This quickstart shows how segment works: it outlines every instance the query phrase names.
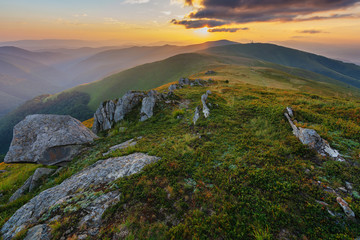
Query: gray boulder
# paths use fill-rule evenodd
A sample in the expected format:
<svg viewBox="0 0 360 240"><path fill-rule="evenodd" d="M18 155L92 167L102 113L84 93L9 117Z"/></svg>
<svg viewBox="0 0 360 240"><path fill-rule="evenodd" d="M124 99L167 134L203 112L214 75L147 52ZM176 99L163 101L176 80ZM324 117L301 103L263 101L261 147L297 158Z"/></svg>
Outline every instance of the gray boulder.
<svg viewBox="0 0 360 240"><path fill-rule="evenodd" d="M291 119L290 115L289 114L290 112L284 114L287 119L293 130L293 134L305 145L307 145L311 148L316 150L320 155L324 156L328 156L332 158L337 161L344 162L345 160L339 153L338 151L332 148L331 147L327 141L321 138L321 137L315 130L306 128L297 127Z"/></svg>
<svg viewBox="0 0 360 240"><path fill-rule="evenodd" d="M101 104L97 110L94 115L94 122L93 127L92 129L94 133L97 133L101 131L107 130L112 128L114 122L114 118L115 110L116 106L114 101L110 100L111 101L106 101Z"/></svg>
<svg viewBox="0 0 360 240"><path fill-rule="evenodd" d="M114 116L114 121L117 122L118 122L124 119L125 115L129 113L135 107L139 104L140 104L145 95L143 92L129 91L120 99L119 99L116 105L116 108Z"/></svg>
<svg viewBox="0 0 360 240"><path fill-rule="evenodd" d="M54 115L47 115L38 114L26 116L26 118L15 126L13 132L13 139L9 150L5 158L4 162L9 163L37 163L47 165L56 165L63 164L72 160L74 156L78 154L84 144L91 142L98 137L93 133L80 122L70 116Z"/></svg>
<svg viewBox="0 0 360 240"><path fill-rule="evenodd" d="M140 115L140 121L144 121L152 117L153 116L153 112L157 99L157 91L153 90L152 89L142 101L142 105Z"/></svg>
<svg viewBox="0 0 360 240"><path fill-rule="evenodd" d="M54 169L44 168L40 168L36 169L33 175L28 178L25 182L22 187L21 187L10 197L9 202L10 202L14 201L28 192L32 192L33 191L38 187L39 187L41 183L41 179L46 176L48 176L55 172L55 170Z"/></svg>
<svg viewBox="0 0 360 240"><path fill-rule="evenodd" d="M126 156L101 160L91 166L72 176L61 183L61 184L46 190L42 192L28 202L15 212L15 213L3 226L1 230L4 240L9 240L28 225L33 224L37 224L42 215L48 212L50 208L58 204L64 203L68 199L76 194L80 194L78 191L80 188L83 193L98 186L108 184L118 178L131 175L137 173L145 166L158 160L159 158L140 153L135 153L130 155ZM111 196L111 198L116 198L116 196ZM99 202L104 203L105 200ZM87 206L92 206L91 204Z"/></svg>

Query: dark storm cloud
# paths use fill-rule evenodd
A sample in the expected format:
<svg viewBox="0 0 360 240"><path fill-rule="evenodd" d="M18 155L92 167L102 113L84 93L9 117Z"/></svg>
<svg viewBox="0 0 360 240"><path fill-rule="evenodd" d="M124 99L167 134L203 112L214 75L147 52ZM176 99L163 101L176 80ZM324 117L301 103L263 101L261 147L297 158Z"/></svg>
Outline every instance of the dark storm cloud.
<svg viewBox="0 0 360 240"><path fill-rule="evenodd" d="M213 29L208 29L208 32L228 32L232 33L242 30L249 30L249 28L211 28Z"/></svg>
<svg viewBox="0 0 360 240"><path fill-rule="evenodd" d="M177 25L183 25L187 28L189 29L192 28L198 28L209 27L211 28L221 26L226 24L225 22L216 20L181 20L179 21L175 19L174 19L170 22Z"/></svg>
<svg viewBox="0 0 360 240"><path fill-rule="evenodd" d="M359 2L360 0L305 0L301 1L297 0L202 0L200 3L200 7L196 9L188 15L188 18L194 20L213 20L222 21L228 23L242 23L255 22L278 21L298 21L315 20L344 17L349 17L352 15L346 14L336 14L329 16L313 16L308 18L300 17L305 15L314 14L327 11L344 9L352 6ZM186 5L194 6L194 3L200 1L188 0L183 0Z"/></svg>

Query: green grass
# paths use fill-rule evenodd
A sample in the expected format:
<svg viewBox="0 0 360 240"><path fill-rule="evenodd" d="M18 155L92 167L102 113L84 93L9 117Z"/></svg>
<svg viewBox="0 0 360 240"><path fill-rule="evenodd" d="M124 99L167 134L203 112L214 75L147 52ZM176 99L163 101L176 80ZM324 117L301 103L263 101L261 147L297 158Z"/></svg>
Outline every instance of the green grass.
<svg viewBox="0 0 360 240"><path fill-rule="evenodd" d="M161 160L148 166L140 173L117 180L107 191L117 189L122 193L120 202L105 212L103 225L97 239L113 239L119 231L126 229L128 239L278 239L284 232L289 239L354 239L359 233L360 200L355 197L343 196L357 216L355 222L342 216L332 217L315 199L327 202L331 211L342 214L342 210L336 202L336 196L325 192L314 182L318 180L333 188L344 186L345 180L354 183L355 191L360 192L359 165L350 166L321 157L305 146L295 137L283 113L286 106L292 106L300 126L313 128L351 162L360 164L360 99L355 97L347 98L330 94L331 87L316 94L318 83L263 68L250 69L219 67L213 78L219 81L208 87L187 87L174 91L180 101L189 101L188 107L164 104L157 106L153 117L143 122L138 121L138 108L128 115L125 121L118 123L113 130L102 134L102 138L95 141L92 147L76 159L56 176L51 177L41 190L57 185L75 173L101 159L109 147L139 136L143 136L136 146L111 153L111 157L126 155L135 152L142 152L161 157ZM201 104L200 97L208 89L213 92L207 99L212 105L209 119L201 117L195 126L191 123L195 107ZM70 224L76 223L78 216L76 212L58 213L61 217L53 227L53 236L62 237ZM302 91L302 81L309 81L306 85L316 87L306 92ZM266 81L275 80L279 84L274 88L266 87ZM9 217L20 204L8 209L4 217ZM241 74L249 74L249 80ZM256 85L251 85L250 78ZM232 77L232 73L240 74ZM162 91L165 87L157 89Z"/></svg>

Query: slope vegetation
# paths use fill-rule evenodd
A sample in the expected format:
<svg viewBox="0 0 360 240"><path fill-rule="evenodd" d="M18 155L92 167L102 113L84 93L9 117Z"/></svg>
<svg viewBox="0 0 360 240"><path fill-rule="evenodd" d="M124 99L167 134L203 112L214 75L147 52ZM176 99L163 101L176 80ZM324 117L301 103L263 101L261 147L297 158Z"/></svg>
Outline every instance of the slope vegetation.
<svg viewBox="0 0 360 240"><path fill-rule="evenodd" d="M266 44L259 43L255 44L237 44L226 46L216 47L205 50L205 52L218 55L233 56L241 56L266 61L286 66L300 68L324 75L331 78L338 80L356 87L360 87L360 66L331 59L321 56L297 50L283 47L271 44Z"/></svg>
<svg viewBox="0 0 360 240"><path fill-rule="evenodd" d="M360 98L346 99L340 97L319 95L296 90L280 89L241 83L243 75L231 77L230 82L220 81L207 87L186 87L175 91L177 102L163 104L156 106L154 116L145 122L140 122L135 112L129 114L126 119L107 132L68 166L50 178L40 191L53 186L86 167L102 159L110 147L136 137L142 136L137 145L113 152L109 157L123 156L135 152L142 152L161 157L159 161L148 166L140 173L117 180L108 186L93 189L98 195L117 190L121 193L120 201L102 215L103 220L100 231L93 236L87 235L89 239L292 239L354 239L359 237L360 195L359 155L360 151L360 119L357 113L360 109ZM305 146L292 134L292 130L283 114L286 106L292 106L299 126L314 129L346 158L349 164L335 161L319 155ZM47 218L57 217L50 225L54 239L83 237L85 229L76 230L80 219L81 204L92 199L85 198L72 201L49 212ZM207 90L211 90L208 101L211 105L209 118L201 116L195 127L192 122L195 107L201 104L201 96ZM1 220L9 217L21 203L26 202L30 195L26 195L16 203L2 205L0 213ZM346 217L336 199L337 195L345 199L356 215L353 219ZM353 191L344 190L347 181L353 184ZM166 85L158 90L167 90ZM27 175L31 169L25 169ZM335 189L335 193L327 190ZM90 192L85 196L92 196Z"/></svg>

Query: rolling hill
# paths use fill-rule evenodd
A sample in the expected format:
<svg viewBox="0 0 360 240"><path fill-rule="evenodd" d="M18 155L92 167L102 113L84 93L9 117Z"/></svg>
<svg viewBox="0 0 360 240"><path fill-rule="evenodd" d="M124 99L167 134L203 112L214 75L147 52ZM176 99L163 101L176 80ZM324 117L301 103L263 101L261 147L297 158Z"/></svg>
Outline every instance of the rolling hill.
<svg viewBox="0 0 360 240"><path fill-rule="evenodd" d="M344 79L355 79L358 66L329 59L326 62L339 63L334 68L343 73L343 77L338 79L331 78L315 72L297 67L290 67L286 65L301 63L304 68L312 64L318 66L314 71L322 66L325 70L323 57L299 51L266 44L262 45L254 44L245 45L240 44L210 48L201 52L180 54L161 61L146 64L131 68L92 83L80 85L60 93L29 102L26 112L22 106L11 113L6 119L0 120L0 129L2 152L6 151L11 139L11 129L16 123L28 114L43 112L50 113L52 112L66 114L66 108L61 111L57 110L64 100L70 102L75 106L85 106L87 110L75 116L81 120L85 120L90 117L102 101L121 97L126 91L135 89L140 90L148 90L175 81L184 76L190 76L194 78L211 78L215 80L235 82L282 89L297 90L314 94L319 94L327 96L338 96L351 98L359 96L359 90L349 85L349 81L340 81ZM268 57L269 62L257 57L261 52L269 54L277 52L276 56ZM79 98L79 102L66 100L66 98L75 95L81 95L85 98ZM216 70L215 75L205 75L206 70ZM343 65L347 66L349 70L345 71L341 69ZM240 49L245 46L247 50L241 53ZM46 106L46 110L42 110L42 106ZM305 59L310 59L306 65ZM278 64L277 62L283 63L283 65ZM357 80L352 80L355 84ZM292 58L301 58L297 60ZM270 51L266 52L269 47ZM319 62L315 62L319 58Z"/></svg>
<svg viewBox="0 0 360 240"><path fill-rule="evenodd" d="M204 52L221 56L233 56L237 57L241 56L243 57L265 61L291 67L303 69L324 75L325 76L335 79L359 88L360 86L360 66L353 64L331 59L321 56L301 51L272 44L253 43L251 44L237 44L206 49Z"/></svg>

